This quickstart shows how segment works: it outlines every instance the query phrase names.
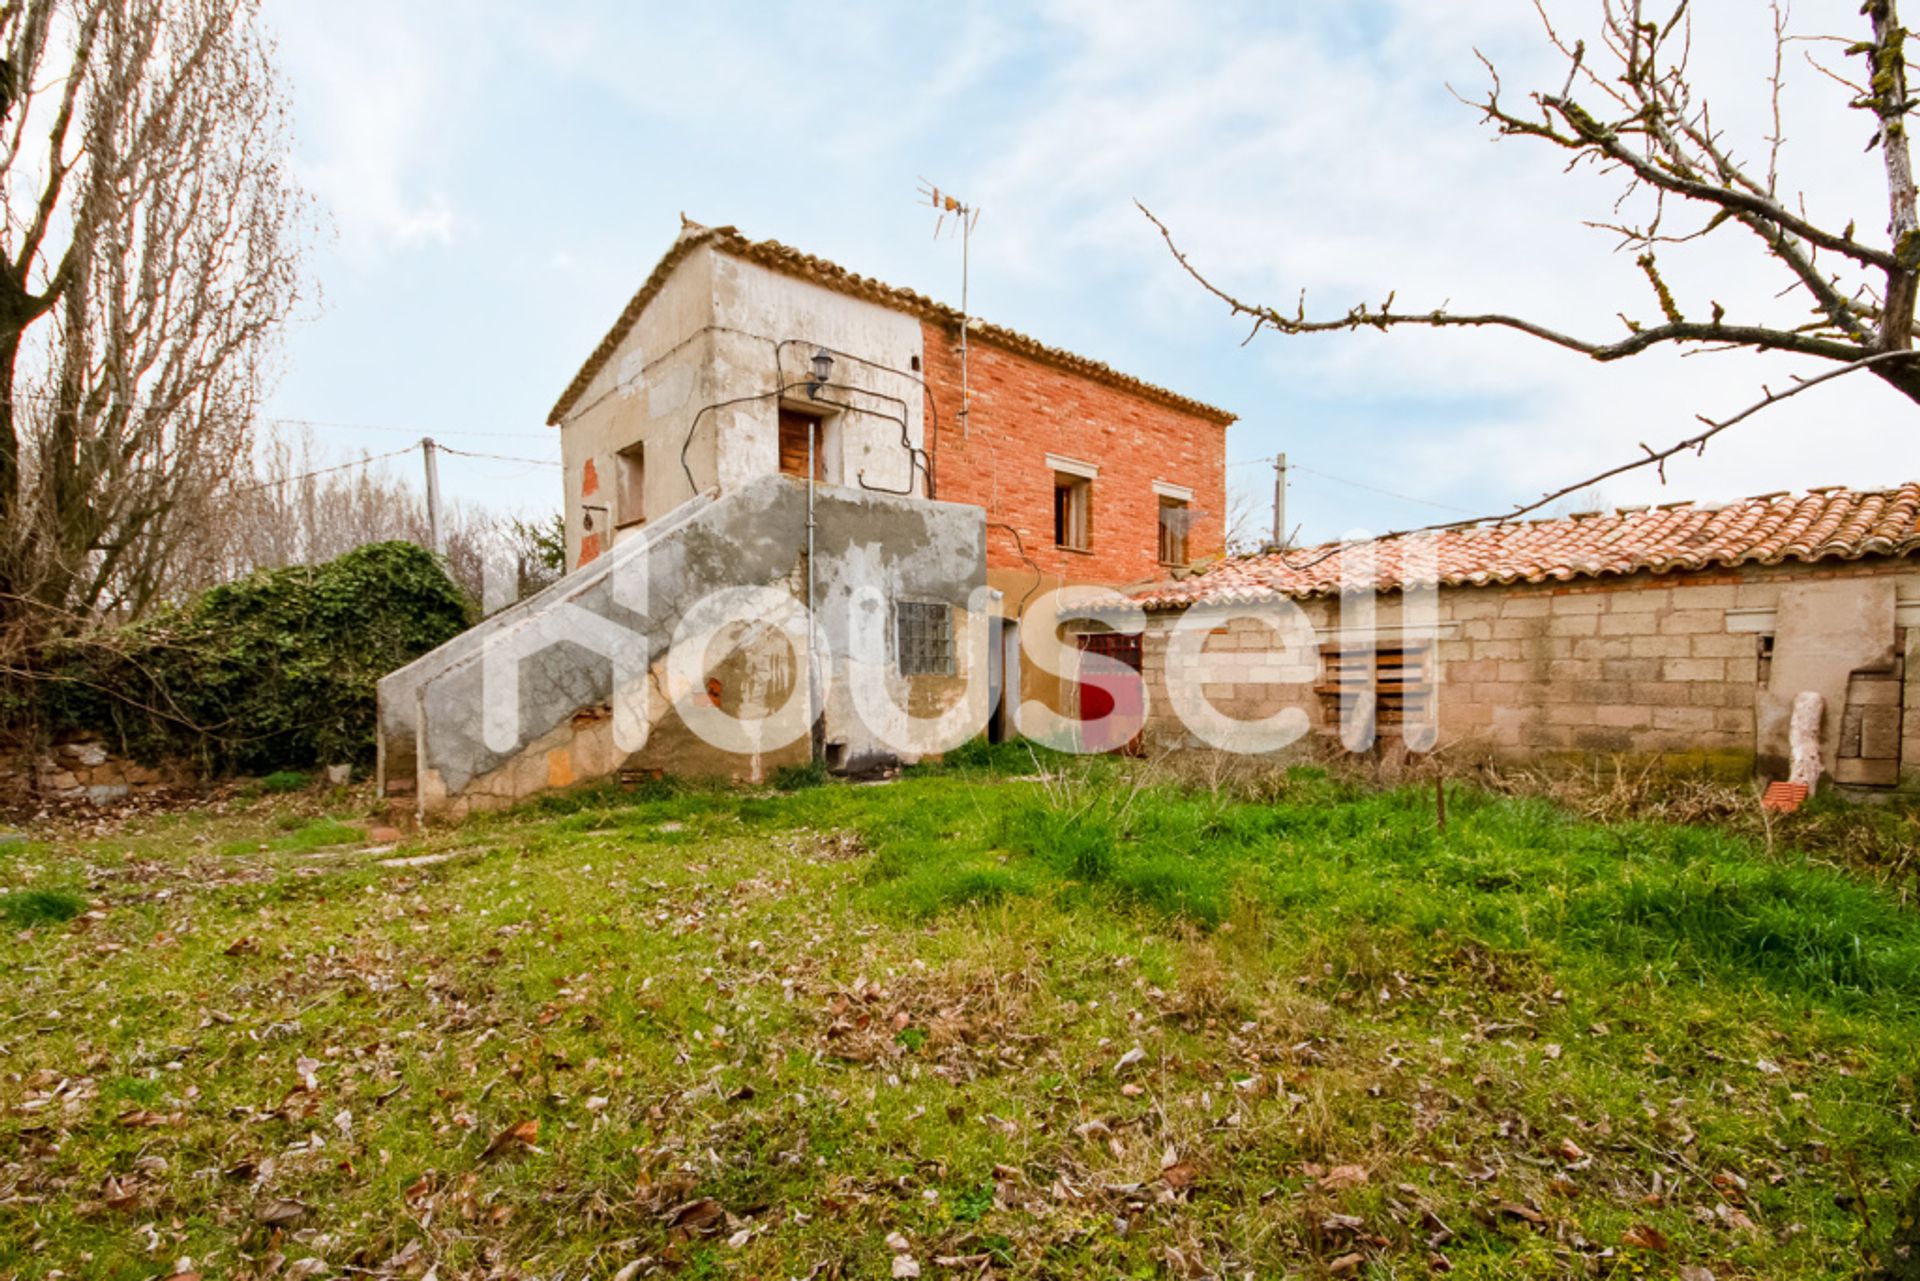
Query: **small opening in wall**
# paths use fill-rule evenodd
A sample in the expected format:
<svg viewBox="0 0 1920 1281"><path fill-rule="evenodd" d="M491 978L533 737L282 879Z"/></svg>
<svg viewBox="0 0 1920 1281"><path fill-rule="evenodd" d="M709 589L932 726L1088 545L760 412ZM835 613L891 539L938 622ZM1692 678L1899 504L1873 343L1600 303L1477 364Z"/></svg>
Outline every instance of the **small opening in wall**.
<svg viewBox="0 0 1920 1281"><path fill-rule="evenodd" d="M1054 475L1054 530L1056 546L1074 550L1089 550L1091 546L1091 481L1084 477L1057 471Z"/></svg>
<svg viewBox="0 0 1920 1281"><path fill-rule="evenodd" d="M822 482L826 480L824 451L819 435L820 419L783 407L778 412L778 433L779 467L783 474L802 477L807 476L810 451L814 480Z"/></svg>
<svg viewBox="0 0 1920 1281"><path fill-rule="evenodd" d="M616 499L616 527L623 528L643 523L646 518L644 501L645 487L645 444L636 443L618 451L618 487Z"/></svg>
<svg viewBox="0 0 1920 1281"><path fill-rule="evenodd" d="M830 742L825 745L824 755L826 767L831 771L839 772L846 767L848 755L848 745L844 742Z"/></svg>
<svg viewBox="0 0 1920 1281"><path fill-rule="evenodd" d="M922 368L922 358L918 355L914 355L910 357L910 369L915 372L920 372Z"/></svg>
<svg viewBox="0 0 1920 1281"><path fill-rule="evenodd" d="M1191 521L1190 505L1184 500L1163 496L1159 500L1158 554L1161 564L1174 567L1185 566L1188 562L1188 532Z"/></svg>
<svg viewBox="0 0 1920 1281"><path fill-rule="evenodd" d="M950 606L943 603L898 601L895 614L897 667L902 676L949 676L955 674L955 659Z"/></svg>

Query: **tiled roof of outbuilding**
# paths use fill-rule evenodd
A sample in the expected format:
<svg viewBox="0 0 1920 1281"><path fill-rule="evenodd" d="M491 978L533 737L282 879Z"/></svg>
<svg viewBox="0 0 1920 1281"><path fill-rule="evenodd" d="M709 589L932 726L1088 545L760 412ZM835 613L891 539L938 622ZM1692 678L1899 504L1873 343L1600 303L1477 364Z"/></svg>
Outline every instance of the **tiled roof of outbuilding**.
<svg viewBox="0 0 1920 1281"><path fill-rule="evenodd" d="M616 350L636 320L684 257L702 244L772 270L957 329L963 320L962 312L915 292L860 275L829 261L770 240L751 241L731 226L712 228L689 222L549 412L548 425L559 425ZM1236 415L1132 376L1095 360L1069 352L974 317L968 328L973 341L987 343L1140 396L1224 426L1236 420Z"/></svg>
<svg viewBox="0 0 1920 1281"><path fill-rule="evenodd" d="M1366 557L1372 557L1375 590L1398 590L1409 580L1425 582L1425 565L1442 586L1535 583L1634 573L1907 554L1920 549L1920 481L1885 490L1857 491L1834 486L1801 494L1769 494L1718 506L1686 503L1524 522L1493 522L1345 546L1334 544L1227 559L1180 580L1156 584L1132 594L1148 610L1182 608L1198 603L1248 603L1264 599L1338 594L1343 588L1343 571L1358 577Z"/></svg>

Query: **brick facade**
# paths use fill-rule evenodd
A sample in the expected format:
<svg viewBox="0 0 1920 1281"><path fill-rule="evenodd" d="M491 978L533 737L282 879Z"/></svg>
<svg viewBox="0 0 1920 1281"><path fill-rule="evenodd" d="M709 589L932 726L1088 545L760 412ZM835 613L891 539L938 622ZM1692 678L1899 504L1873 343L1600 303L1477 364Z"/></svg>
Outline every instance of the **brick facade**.
<svg viewBox="0 0 1920 1281"><path fill-rule="evenodd" d="M1615 756L1736 776L1786 772L1766 721L1773 642L1770 616L1788 591L1814 584L1854 581L1880 590L1889 604L1884 621L1884 652L1843 672L1845 697L1827 708L1825 732L1835 780L1866 785L1920 784L1920 627L1903 626L1909 611L1920 607L1920 562L1897 557L1659 574L1648 573L1556 583L1440 589L1432 680L1437 740L1451 758L1562 764ZM1313 730L1297 751L1326 750L1335 737L1337 714L1317 686L1325 680L1322 656L1281 650L1272 629L1252 616L1228 620L1205 641L1200 679L1209 702L1228 717L1250 721L1293 706L1303 709ZM1195 745L1171 712L1166 683L1167 636L1177 611L1150 612L1143 646L1151 744L1163 748ZM1341 612L1332 597L1296 601L1322 640L1344 645ZM1377 599L1382 643L1398 635L1400 598L1390 592Z"/></svg>
<svg viewBox="0 0 1920 1281"><path fill-rule="evenodd" d="M1194 562L1221 554L1225 537L1225 424L978 339L969 346L970 416L964 436L956 425L962 393L957 333L931 320L924 325L925 378L939 417L937 429L928 433L939 500L982 505L988 514L988 570L1033 575L1033 566L1054 583L1136 584L1161 577L1165 571L1158 558L1159 482L1192 490L1188 559ZM1091 548L1083 552L1055 546L1053 521L1053 474L1048 454L1093 464Z"/></svg>

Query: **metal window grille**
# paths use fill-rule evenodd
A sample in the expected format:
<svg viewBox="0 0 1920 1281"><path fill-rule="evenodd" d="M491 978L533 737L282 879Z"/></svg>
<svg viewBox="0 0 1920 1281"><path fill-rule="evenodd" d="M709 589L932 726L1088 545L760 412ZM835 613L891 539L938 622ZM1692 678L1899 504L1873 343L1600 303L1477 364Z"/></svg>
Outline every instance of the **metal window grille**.
<svg viewBox="0 0 1920 1281"><path fill-rule="evenodd" d="M906 676L933 675L954 675L955 665L950 606L943 604L901 601L896 604L896 649L900 674Z"/></svg>

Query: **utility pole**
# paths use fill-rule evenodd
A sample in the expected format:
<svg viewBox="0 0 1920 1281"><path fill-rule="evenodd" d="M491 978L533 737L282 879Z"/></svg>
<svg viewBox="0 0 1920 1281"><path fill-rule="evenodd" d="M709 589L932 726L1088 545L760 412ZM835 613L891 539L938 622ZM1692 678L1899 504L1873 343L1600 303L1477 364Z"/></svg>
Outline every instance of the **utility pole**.
<svg viewBox="0 0 1920 1281"><path fill-rule="evenodd" d="M436 444L431 437L424 437L421 442L424 466L430 549L437 554L444 553L441 531L439 487L437 464Z"/></svg>
<svg viewBox="0 0 1920 1281"><path fill-rule="evenodd" d="M1285 519L1287 455L1283 452L1277 455L1274 463L1275 475L1272 539L1272 546L1283 551L1286 547Z"/></svg>

